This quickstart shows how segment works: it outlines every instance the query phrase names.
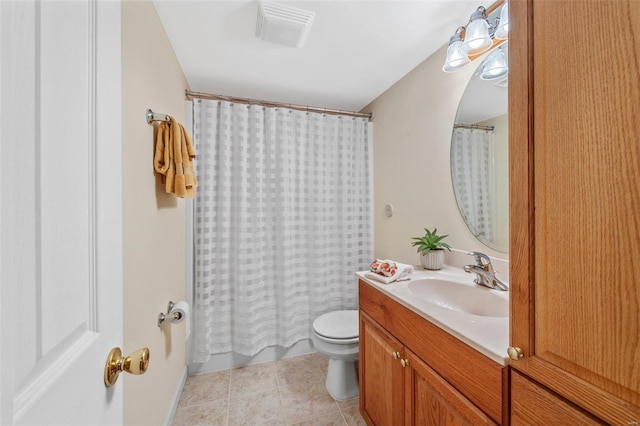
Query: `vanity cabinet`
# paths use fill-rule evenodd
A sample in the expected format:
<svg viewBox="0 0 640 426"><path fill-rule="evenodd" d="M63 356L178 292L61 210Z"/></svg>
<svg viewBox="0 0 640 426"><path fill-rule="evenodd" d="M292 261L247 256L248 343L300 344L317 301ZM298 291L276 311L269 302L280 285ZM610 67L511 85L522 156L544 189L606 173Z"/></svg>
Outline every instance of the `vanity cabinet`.
<svg viewBox="0 0 640 426"><path fill-rule="evenodd" d="M520 348L523 356L512 360L511 406L512 424L543 423L546 416L580 413L608 424L640 425L640 244L640 166L640 82L638 66L640 59L640 2L633 0L589 2L572 1L510 0L509 100L511 346ZM537 403L543 410L530 409Z"/></svg>
<svg viewBox="0 0 640 426"><path fill-rule="evenodd" d="M503 402L503 389L507 382L507 367L499 365L365 282L359 281L360 316L360 411L368 424L381 426L392 425L427 425L502 424L507 414L506 406Z"/></svg>

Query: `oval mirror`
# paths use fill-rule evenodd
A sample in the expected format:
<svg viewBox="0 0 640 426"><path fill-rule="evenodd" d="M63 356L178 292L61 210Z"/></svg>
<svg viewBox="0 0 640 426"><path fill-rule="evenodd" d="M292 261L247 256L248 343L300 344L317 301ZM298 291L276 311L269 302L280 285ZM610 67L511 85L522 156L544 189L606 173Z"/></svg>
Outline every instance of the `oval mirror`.
<svg viewBox="0 0 640 426"><path fill-rule="evenodd" d="M459 210L468 228L475 237L489 247L497 251L508 253L509 234L508 167L508 101L507 97L508 75L490 79L493 75L487 64L493 67L495 62L493 53L503 51L506 67L507 49L506 42L479 63L466 88L459 105L452 133L451 152L451 170L453 187Z"/></svg>

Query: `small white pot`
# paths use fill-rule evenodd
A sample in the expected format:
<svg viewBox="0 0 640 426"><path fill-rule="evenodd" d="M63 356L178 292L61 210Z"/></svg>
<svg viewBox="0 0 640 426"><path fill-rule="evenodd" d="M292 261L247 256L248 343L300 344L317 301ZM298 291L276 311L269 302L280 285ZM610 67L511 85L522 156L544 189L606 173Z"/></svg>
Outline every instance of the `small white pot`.
<svg viewBox="0 0 640 426"><path fill-rule="evenodd" d="M437 249L429 251L426 255L421 253L420 252L420 257L423 268L430 270L440 270L444 263L444 249Z"/></svg>

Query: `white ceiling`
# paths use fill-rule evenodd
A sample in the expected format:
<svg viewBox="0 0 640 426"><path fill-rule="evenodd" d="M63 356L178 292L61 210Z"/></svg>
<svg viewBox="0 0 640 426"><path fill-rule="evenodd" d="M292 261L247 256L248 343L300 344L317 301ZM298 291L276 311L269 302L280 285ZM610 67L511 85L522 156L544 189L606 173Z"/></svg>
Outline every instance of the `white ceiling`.
<svg viewBox="0 0 640 426"><path fill-rule="evenodd" d="M308 39L303 48L293 48L263 41L255 36L256 18L259 4L257 0L198 0L194 1L154 0L154 4L190 86L191 90L224 95L345 110L359 111L446 43L456 28L466 23L471 12L482 3L475 0L404 0L277 1L284 4L316 13Z"/></svg>

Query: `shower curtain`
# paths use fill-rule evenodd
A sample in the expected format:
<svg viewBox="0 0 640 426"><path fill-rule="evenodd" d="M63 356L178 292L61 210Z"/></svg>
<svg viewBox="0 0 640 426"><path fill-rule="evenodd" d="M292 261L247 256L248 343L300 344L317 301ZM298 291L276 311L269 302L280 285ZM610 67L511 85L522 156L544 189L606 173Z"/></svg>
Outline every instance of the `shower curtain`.
<svg viewBox="0 0 640 426"><path fill-rule="evenodd" d="M495 180L493 162L493 131L478 129L455 128L453 135L451 157L452 172L457 202L466 223L475 236L482 236L484 241L493 242L495 225L493 221L495 217L496 202L495 189Z"/></svg>
<svg viewBox="0 0 640 426"><path fill-rule="evenodd" d="M198 155L197 170L199 185L194 211L195 275L194 302L195 333L193 362L206 362L212 354L235 352L250 356L269 346L289 347L299 340L309 338L312 322L318 315L333 310L357 308L357 282L353 272L367 268L373 257L372 214L372 126L366 119L304 112L280 108L253 106L222 101L194 100L194 139Z"/></svg>

